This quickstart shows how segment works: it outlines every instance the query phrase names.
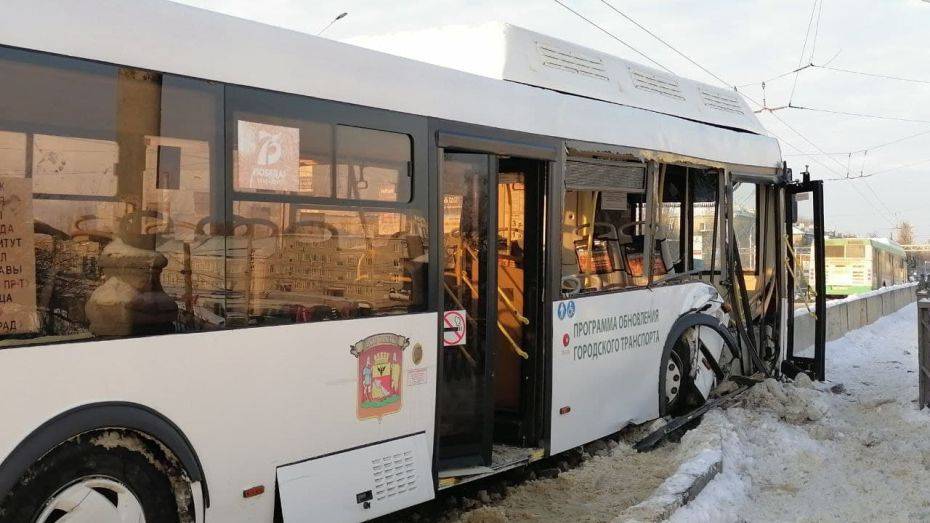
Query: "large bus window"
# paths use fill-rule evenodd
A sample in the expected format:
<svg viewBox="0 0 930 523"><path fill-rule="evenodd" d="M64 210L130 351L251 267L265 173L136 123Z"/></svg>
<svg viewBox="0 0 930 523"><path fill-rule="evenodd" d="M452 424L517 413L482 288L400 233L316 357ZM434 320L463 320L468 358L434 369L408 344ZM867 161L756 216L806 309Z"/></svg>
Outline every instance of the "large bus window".
<svg viewBox="0 0 930 523"><path fill-rule="evenodd" d="M691 252L691 262L690 269L701 271L710 270L719 271L723 263L722 250L720 243L717 239L717 225L719 221L718 202L720 175L719 171L691 169L689 173L690 192L692 202L690 206Z"/></svg>
<svg viewBox="0 0 930 523"><path fill-rule="evenodd" d="M221 85L145 71L0 48L0 196L3 234L0 243L5 293L0 299L0 333L8 344L26 343L25 337L50 342L105 336L122 336L207 329L222 326L223 277L222 242L215 225L222 222L222 203L211 197L211 187L222 182L224 160L217 131L222 125L222 89Z"/></svg>
<svg viewBox="0 0 930 523"><path fill-rule="evenodd" d="M426 303L427 226L424 219L412 213L393 210L329 209L285 203L237 201L234 205L234 232L227 242L227 262L230 323L234 326L285 324L299 322L354 318L423 311Z"/></svg>
<svg viewBox="0 0 930 523"><path fill-rule="evenodd" d="M686 197L687 169L679 166L669 165L663 168L664 175L660 181L662 189L662 200L660 205L656 241L663 263L668 270L672 270L679 273L685 270L682 262L683 240L682 229Z"/></svg>
<svg viewBox="0 0 930 523"><path fill-rule="evenodd" d="M338 123L345 119L365 120L337 105L301 97L242 88L230 88L226 91L228 156L233 158L230 231L226 246L228 313L230 326L237 327L355 318L424 311L426 306L428 228L424 212L412 207L413 140L409 134ZM375 207L365 207L362 201L378 202Z"/></svg>
<svg viewBox="0 0 930 523"><path fill-rule="evenodd" d="M229 95L232 116L228 128L232 132L234 169L233 188L237 193L408 203L412 194L412 139L408 134L336 124L330 110L322 110L317 102L298 97L235 88Z"/></svg>
<svg viewBox="0 0 930 523"><path fill-rule="evenodd" d="M661 170L660 183L662 197L656 231L656 251L660 263L656 265L655 274L678 273L695 270L711 270L712 259L719 270L720 246L715 240L716 232L719 175L718 171L672 165L664 165ZM713 254L716 247L716 258Z"/></svg>
<svg viewBox="0 0 930 523"><path fill-rule="evenodd" d="M742 267L745 272L755 273L758 268L759 251L758 246L758 192L756 184L742 182L735 185L733 191L733 226L739 251L740 260Z"/></svg>
<svg viewBox="0 0 930 523"><path fill-rule="evenodd" d="M412 148L411 140L408 135L391 132L339 125L336 132L337 173L337 197L344 199L396 202L409 202L411 194Z"/></svg>
<svg viewBox="0 0 930 523"><path fill-rule="evenodd" d="M646 284L643 272L643 227L636 216L644 201L644 194L606 191L567 191L564 199L562 259L562 290L564 295L620 289L625 287Z"/></svg>

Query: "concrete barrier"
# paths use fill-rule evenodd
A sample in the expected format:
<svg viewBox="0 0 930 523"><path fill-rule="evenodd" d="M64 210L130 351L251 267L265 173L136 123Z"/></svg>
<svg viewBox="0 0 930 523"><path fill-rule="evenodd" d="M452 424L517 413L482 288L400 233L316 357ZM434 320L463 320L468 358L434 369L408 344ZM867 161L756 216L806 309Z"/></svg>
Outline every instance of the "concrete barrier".
<svg viewBox="0 0 930 523"><path fill-rule="evenodd" d="M882 308L882 304L880 298L877 299L874 297L863 298L866 303L868 323L871 323L882 317L883 313Z"/></svg>
<svg viewBox="0 0 930 523"><path fill-rule="evenodd" d="M853 330L859 328L868 324L868 318L865 300L854 300L846 303L847 315L848 329Z"/></svg>
<svg viewBox="0 0 930 523"><path fill-rule="evenodd" d="M838 300L827 301L826 332L827 341L832 341L840 338L848 332L863 327L876 321L880 318L893 313L916 300L917 283L908 283L888 287ZM800 354L813 347L815 324L813 316L803 307L795 311L794 338L795 353Z"/></svg>
<svg viewBox="0 0 930 523"><path fill-rule="evenodd" d="M826 336L827 340L833 340L841 337L849 330L848 321L848 308L846 303L841 303L832 307L828 307L828 311L826 319Z"/></svg>

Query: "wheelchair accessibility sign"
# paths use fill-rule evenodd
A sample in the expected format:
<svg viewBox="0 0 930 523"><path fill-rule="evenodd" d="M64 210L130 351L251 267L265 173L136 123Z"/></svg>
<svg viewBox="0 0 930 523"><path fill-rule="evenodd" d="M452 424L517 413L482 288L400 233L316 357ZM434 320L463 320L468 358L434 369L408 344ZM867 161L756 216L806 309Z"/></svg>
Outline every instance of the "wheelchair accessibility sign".
<svg viewBox="0 0 930 523"><path fill-rule="evenodd" d="M557 313L559 320L565 320L567 316L570 319L574 317L576 310L575 301L569 301L567 302L560 302L557 307Z"/></svg>

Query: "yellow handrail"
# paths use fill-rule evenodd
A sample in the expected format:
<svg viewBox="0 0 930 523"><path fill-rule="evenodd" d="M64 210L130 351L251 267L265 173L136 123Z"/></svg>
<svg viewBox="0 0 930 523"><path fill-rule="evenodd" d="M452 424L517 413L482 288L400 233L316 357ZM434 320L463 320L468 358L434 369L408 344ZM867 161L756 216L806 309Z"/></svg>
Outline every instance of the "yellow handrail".
<svg viewBox="0 0 930 523"><path fill-rule="evenodd" d="M510 344L512 349L516 354L524 359L529 359L529 354L524 351L520 346L509 334L506 330L503 324L499 321L496 322L500 331Z"/></svg>
<svg viewBox="0 0 930 523"><path fill-rule="evenodd" d="M523 315L511 300L507 297L502 288L498 285L497 287L498 295L518 321L525 325L530 325L530 320ZM477 261L478 259L477 254L469 247L471 246L464 245L465 251L471 255ZM469 285L469 286L475 293L474 288Z"/></svg>
<svg viewBox="0 0 930 523"><path fill-rule="evenodd" d="M530 323L529 319L522 315L516 307L506 295L499 286L498 289L498 295L518 321L525 325L529 325Z"/></svg>
<svg viewBox="0 0 930 523"><path fill-rule="evenodd" d="M512 350L516 354L524 359L529 359L529 354L523 350L521 346L511 337L502 323L498 319L497 325L501 333L509 343ZM511 301L506 296L498 285L498 295L509 309L519 321L525 325L529 325L530 321L519 312ZM467 278L461 278L460 282L465 284L474 295L478 296L478 292L473 283ZM477 253L468 245L462 242L463 251L467 253L477 261L479 260Z"/></svg>

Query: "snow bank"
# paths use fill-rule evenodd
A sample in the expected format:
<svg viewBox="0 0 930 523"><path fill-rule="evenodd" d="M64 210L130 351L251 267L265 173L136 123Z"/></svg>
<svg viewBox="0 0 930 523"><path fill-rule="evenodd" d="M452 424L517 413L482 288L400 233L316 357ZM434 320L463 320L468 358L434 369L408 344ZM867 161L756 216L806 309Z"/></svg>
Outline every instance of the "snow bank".
<svg viewBox="0 0 930 523"><path fill-rule="evenodd" d="M930 412L917 410L916 305L911 304L869 326L849 333L827 346L827 376L831 383L809 385L801 380L796 384L757 384L740 406L710 415L723 417L728 423L718 423L722 445L723 470L697 498L671 516L672 522L801 521L890 521L930 520L930 498L925 491L930 482ZM812 417L807 414L812 406L818 410Z"/></svg>
<svg viewBox="0 0 930 523"><path fill-rule="evenodd" d="M687 432L680 442L679 452L682 463L674 474L664 481L649 498L623 512L614 519L612 523L620 523L654 521L664 521L678 509L696 497L712 478L721 472L722 464L721 434L725 431L721 424L730 424L714 410L708 415L697 429Z"/></svg>
<svg viewBox="0 0 930 523"><path fill-rule="evenodd" d="M797 386L785 385L774 379L769 378L759 385L753 387L740 397L739 405L746 408L763 409L770 411L786 422L794 424L820 420L829 412L829 405L820 398L820 393L813 389L810 379L805 374L799 374L805 386Z"/></svg>

